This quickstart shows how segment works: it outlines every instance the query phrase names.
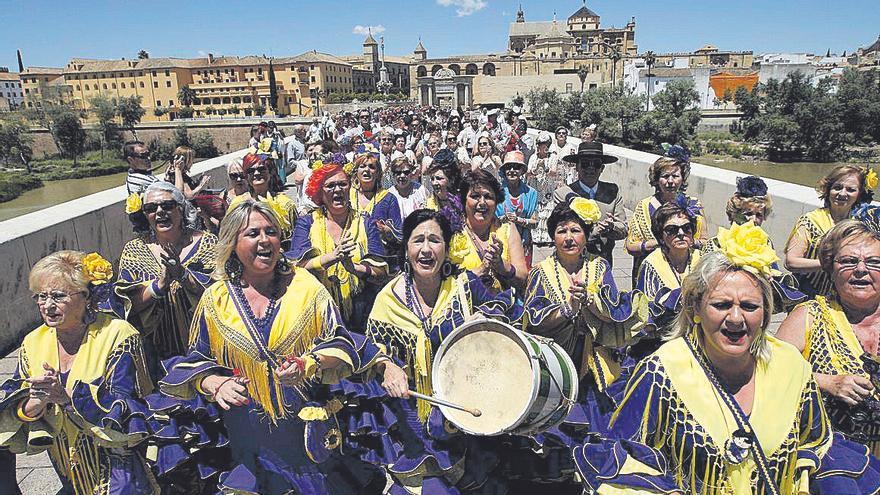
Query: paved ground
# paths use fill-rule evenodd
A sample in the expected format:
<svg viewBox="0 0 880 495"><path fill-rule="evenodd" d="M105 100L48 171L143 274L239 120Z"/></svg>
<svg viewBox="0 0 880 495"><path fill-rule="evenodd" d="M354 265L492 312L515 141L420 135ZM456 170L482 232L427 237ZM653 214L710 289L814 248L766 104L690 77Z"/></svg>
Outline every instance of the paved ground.
<svg viewBox="0 0 880 495"><path fill-rule="evenodd" d="M17 456L17 479L23 495L51 495L57 492L61 486L47 455L43 454L32 456L21 455ZM620 242L613 253L614 277L619 289L624 290L631 290L631 283L632 257L627 253ZM0 383L11 377L16 365L16 352L0 360ZM534 254L534 263L541 261L552 251L548 248L537 248ZM773 318L771 326L774 332L783 318L783 315L777 315Z"/></svg>

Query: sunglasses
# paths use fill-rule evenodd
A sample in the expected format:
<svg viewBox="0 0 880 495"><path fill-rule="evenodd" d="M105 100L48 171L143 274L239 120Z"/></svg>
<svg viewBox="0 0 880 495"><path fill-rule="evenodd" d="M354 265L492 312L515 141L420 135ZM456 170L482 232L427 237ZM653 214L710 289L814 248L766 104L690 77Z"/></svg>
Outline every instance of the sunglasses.
<svg viewBox="0 0 880 495"><path fill-rule="evenodd" d="M408 176L412 174L413 170L411 169L402 169L394 171L391 173L396 176Z"/></svg>
<svg viewBox="0 0 880 495"><path fill-rule="evenodd" d="M178 203L173 199L159 202L147 203L143 204L142 208L145 213L150 214L156 212L160 206L165 211L171 211L174 209L179 207Z"/></svg>
<svg viewBox="0 0 880 495"><path fill-rule="evenodd" d="M254 166L249 169L247 173L249 175L253 175L258 172L262 175L265 175L268 169L264 166Z"/></svg>
<svg viewBox="0 0 880 495"><path fill-rule="evenodd" d="M480 141L479 146L488 146L491 144L487 142L481 142Z"/></svg>
<svg viewBox="0 0 880 495"><path fill-rule="evenodd" d="M342 182L325 183L323 187L326 191L331 191L335 189L344 189L350 185L347 181L340 181Z"/></svg>
<svg viewBox="0 0 880 495"><path fill-rule="evenodd" d="M228 174L229 178L234 181L243 180L245 179L245 174L241 173L232 173Z"/></svg>
<svg viewBox="0 0 880 495"><path fill-rule="evenodd" d="M693 226L689 224L677 225L668 225L663 228L664 234L668 236L674 236L681 232L685 235L692 235L694 231Z"/></svg>
<svg viewBox="0 0 880 495"><path fill-rule="evenodd" d="M388 138L384 138L380 139L380 142L392 142L392 139Z"/></svg>

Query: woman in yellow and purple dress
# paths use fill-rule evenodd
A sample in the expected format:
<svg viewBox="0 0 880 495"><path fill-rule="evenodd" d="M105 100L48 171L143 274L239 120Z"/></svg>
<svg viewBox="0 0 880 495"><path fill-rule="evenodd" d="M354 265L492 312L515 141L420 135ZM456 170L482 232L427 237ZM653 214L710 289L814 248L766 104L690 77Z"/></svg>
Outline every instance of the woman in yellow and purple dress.
<svg viewBox="0 0 880 495"><path fill-rule="evenodd" d="M350 202L353 209L358 213L364 212L369 216L380 235L386 252L395 252L399 248L401 219L401 212L396 196L382 186L383 171L380 162L378 151L371 145L367 144L359 146L353 163L351 195Z"/></svg>
<svg viewBox="0 0 880 495"><path fill-rule="evenodd" d="M869 447L874 455L880 455L880 396L876 387L880 384L880 299L880 216L875 206L857 213L858 220L845 220L838 223L825 235L819 246L817 255L834 288L832 297L819 295L795 308L788 316L779 329L778 336L796 346L811 364L820 389L823 393L833 427L851 439Z"/></svg>
<svg viewBox="0 0 880 495"><path fill-rule="evenodd" d="M817 295L829 296L833 285L823 269L817 257L818 247L824 235L838 222L850 218L852 211L860 205L870 203L873 199L873 190L877 187L878 179L875 171L853 165L840 165L832 170L820 180L816 188L820 200L824 201L824 206L807 213L800 217L793 228L785 247L785 267L794 274L801 291L811 298Z"/></svg>
<svg viewBox="0 0 880 495"><path fill-rule="evenodd" d="M740 494L875 493L880 486L876 463L840 436L833 436L820 393L809 366L794 347L766 333L772 313L771 263L777 259L761 229L747 224L719 230L720 250L706 255L682 282L682 309L663 346L640 362L632 373L620 405L613 415L605 441L591 440L572 452L587 491L623 494L668 493L719 495Z"/></svg>
<svg viewBox="0 0 880 495"><path fill-rule="evenodd" d="M606 259L587 254L586 247L591 227L601 219L601 212L593 200L574 198L570 204L561 203L556 206L547 221L548 231L555 244L554 252L531 270L524 301L523 331L551 338L566 350L579 371L578 401L562 425L529 439L518 442L519 446L542 452L541 456L510 454L507 461L509 477L545 482L566 480L573 483L574 465L570 454L571 448L582 443L589 433L604 433L626 382L626 376L621 349L629 344L641 325L638 315L634 313L633 296L640 297L639 292L631 293L619 292Z"/></svg>
<svg viewBox="0 0 880 495"><path fill-rule="evenodd" d="M353 208L350 201L350 178L348 170L341 164L317 162L306 187L306 194L319 208L297 221L290 249L286 255L300 266L312 271L329 291L342 313L343 320L353 331L361 331L376 294L387 276L388 270L384 248L379 231L368 215Z"/></svg>
<svg viewBox="0 0 880 495"><path fill-rule="evenodd" d="M655 210L651 222L653 236L661 241L660 247L647 256L641 266L634 290L643 295L638 312L644 323L638 341L631 346L628 352L636 361L656 350L660 343L660 331L672 321L680 310L681 280L689 274L700 259L700 251L694 248L694 239L698 217L696 209L690 209L687 203L681 201L677 203L666 203Z"/></svg>
<svg viewBox="0 0 880 495"><path fill-rule="evenodd" d="M489 172L483 169L477 169L468 173L462 184L459 195L463 204L464 218L463 230L454 235L450 249L450 259L463 269L470 271L483 280L488 289L498 292L510 289L520 290L524 289L528 272L522 241L516 227L510 223L502 223L496 215L497 205L503 201L503 192L497 179Z"/></svg>
<svg viewBox="0 0 880 495"><path fill-rule="evenodd" d="M389 353L406 371L410 381L386 392L376 381L342 382L339 388L357 407L345 412L354 450L364 459L384 466L395 482L391 494L417 493L452 494L463 492L494 493L503 483L496 469L499 463L498 442L491 438L465 435L446 422L440 410L425 401L408 398L406 390L411 389L423 394L432 395L431 377L433 354L448 335L464 323L477 317L490 317L510 322L519 318L519 309L509 291L494 296L474 274L458 270L448 259L448 248L453 232L446 217L432 210L420 209L409 215L403 225L402 273L393 278L378 294L367 322L367 336L386 346Z"/></svg>
<svg viewBox="0 0 880 495"><path fill-rule="evenodd" d="M698 248L701 244L701 239L706 238L706 224L701 203L697 198L685 195L690 169L689 155L685 149L676 145L668 149L665 156L659 158L649 167L648 177L650 185L655 188L655 194L640 201L636 206L633 214L628 223L628 233L625 243L626 250L634 257L632 274L634 286L637 279L641 264L645 258L661 246L663 239L656 237L652 222L653 213L663 204L675 202L693 212L696 217L694 238Z"/></svg>
<svg viewBox="0 0 880 495"><path fill-rule="evenodd" d="M138 237L128 242L123 249L119 264L119 277L114 286L113 310L131 322L143 335L150 373L155 381L164 374L159 364L162 360L183 354L187 350L188 332L194 309L204 289L210 282L210 274L215 268L217 236L196 229L197 215L191 203L186 200L182 192L168 182L158 181L149 186L142 197L134 193L127 201L126 210L137 226L139 220L147 227Z"/></svg>
<svg viewBox="0 0 880 495"><path fill-rule="evenodd" d="M96 311L100 292L107 289L112 276L111 264L95 253L87 255L77 251L58 251L38 261L30 272L29 283L44 323L24 338L13 377L0 386L0 446L18 454L48 452L62 485L60 493L77 495L159 494L159 489L145 460L145 440L152 434L151 413L143 399L154 387L147 372L139 332L127 322Z"/></svg>
<svg viewBox="0 0 880 495"><path fill-rule="evenodd" d="M749 222L758 227L762 226L766 218L770 215L772 207L772 200L765 182L757 176L737 177L737 189L727 203L726 212L731 225ZM799 290L797 282L792 275L780 271L777 262L772 265L775 273L771 280L774 291L774 311L787 313L796 305L806 299L806 295ZM701 249L701 255L718 250L719 244L716 236L707 240Z"/></svg>
<svg viewBox="0 0 880 495"><path fill-rule="evenodd" d="M219 477L222 493L273 495L292 493L325 494L380 493L385 484L385 473L338 449L347 435L334 418L343 405L332 397L328 386L349 375L378 368L387 384L406 381L405 375L373 342L347 330L328 291L306 270L295 267L282 257L280 231L283 211L265 203L245 200L230 210L221 225L216 282L206 290L195 313L188 355L165 362L169 372L159 384L164 393L186 400L200 394L223 409L222 418L227 429L235 468Z"/></svg>

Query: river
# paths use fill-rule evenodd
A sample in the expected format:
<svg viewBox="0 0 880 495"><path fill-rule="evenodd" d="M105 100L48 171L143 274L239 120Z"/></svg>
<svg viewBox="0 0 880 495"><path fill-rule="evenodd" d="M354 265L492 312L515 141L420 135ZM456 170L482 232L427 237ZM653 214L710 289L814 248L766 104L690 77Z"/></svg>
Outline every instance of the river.
<svg viewBox="0 0 880 495"><path fill-rule="evenodd" d="M732 159L728 157L720 157L708 155L694 158L695 162L702 164L759 176L763 178L770 178L811 187L815 187L819 179L832 169L842 163L832 162L828 163L800 162L780 163L765 161L744 161Z"/></svg>
<svg viewBox="0 0 880 495"><path fill-rule="evenodd" d="M111 175L74 179L50 181L44 181L44 186L24 193L11 201L0 203L0 221L2 221L85 196L114 187L124 185L127 171Z"/></svg>

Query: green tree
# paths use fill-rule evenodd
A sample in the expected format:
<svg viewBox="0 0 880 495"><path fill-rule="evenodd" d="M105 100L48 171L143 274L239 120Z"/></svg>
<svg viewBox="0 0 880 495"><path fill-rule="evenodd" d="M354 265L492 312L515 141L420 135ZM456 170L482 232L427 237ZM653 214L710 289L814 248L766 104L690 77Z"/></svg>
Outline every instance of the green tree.
<svg viewBox="0 0 880 495"><path fill-rule="evenodd" d="M75 112L68 112L59 117L55 124L55 131L61 146L60 151L62 155L72 158L76 166L79 155L83 153L86 142L86 135L79 117Z"/></svg>
<svg viewBox="0 0 880 495"><path fill-rule="evenodd" d="M192 107L186 106L180 109L177 113L181 118L192 118L193 114L194 114L194 110Z"/></svg>
<svg viewBox="0 0 880 495"><path fill-rule="evenodd" d="M642 136L642 141L653 144L656 149L663 143L686 145L695 135L696 128L701 118L701 113L699 105L699 94L696 90L693 80L676 80L668 83L664 89L652 97L654 109L648 113L648 119L646 129L649 133Z"/></svg>
<svg viewBox="0 0 880 495"><path fill-rule="evenodd" d="M70 100L67 87L59 85L51 85L41 82L37 91L32 91L29 96L33 106L24 111L25 116L30 120L49 130L54 143L59 150L61 147L53 130L54 122L58 117L67 112L74 111L70 104Z"/></svg>
<svg viewBox="0 0 880 495"><path fill-rule="evenodd" d="M0 121L0 154L5 164L9 164L10 160L18 161L27 168L28 173L33 172L30 163L33 154L31 146L33 139L29 132L30 128L25 120L18 115L14 114L7 114Z"/></svg>
<svg viewBox="0 0 880 495"><path fill-rule="evenodd" d="M252 107L255 116L261 116L265 114L266 108L265 106L255 101Z"/></svg>
<svg viewBox="0 0 880 495"><path fill-rule="evenodd" d="M178 99L182 107L189 107L193 105L195 101L196 97L196 92L188 85L184 85L179 89L178 94Z"/></svg>
<svg viewBox="0 0 880 495"><path fill-rule="evenodd" d="M188 128L186 124L181 124L176 127L174 137L173 143L175 147L180 146L184 146L191 147L192 144L188 132Z"/></svg>
<svg viewBox="0 0 880 495"><path fill-rule="evenodd" d="M115 120L118 110L115 100L104 95L99 94L90 98L91 109L98 122L98 127L101 133L101 150L103 159L103 150L107 148L110 144L119 140L119 131L118 126Z"/></svg>
<svg viewBox="0 0 880 495"><path fill-rule="evenodd" d="M861 71L854 69L846 69L839 80L836 95L836 99L839 105L839 109L847 141L855 143L866 143L872 140L880 143L880 74L876 71Z"/></svg>
<svg viewBox="0 0 880 495"><path fill-rule="evenodd" d="M122 121L123 127L129 129L137 140L137 134L135 125L139 123L146 112L142 105L142 97L133 95L128 97L122 97L117 100L117 112Z"/></svg>

